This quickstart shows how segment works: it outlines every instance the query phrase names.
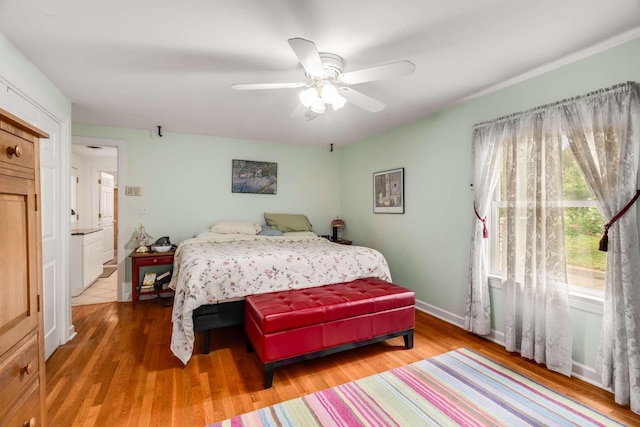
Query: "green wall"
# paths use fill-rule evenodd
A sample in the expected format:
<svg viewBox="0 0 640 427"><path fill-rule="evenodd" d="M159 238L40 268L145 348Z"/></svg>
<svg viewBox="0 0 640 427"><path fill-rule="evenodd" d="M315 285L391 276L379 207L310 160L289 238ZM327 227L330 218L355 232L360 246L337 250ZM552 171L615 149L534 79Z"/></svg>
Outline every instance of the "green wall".
<svg viewBox="0 0 640 427"><path fill-rule="evenodd" d="M118 185L122 192L125 186L142 186L142 196L125 196L125 211L129 228L128 235L132 235L140 222L153 237L170 236L173 243L177 243L204 229L208 229L215 220L239 220L264 224L263 212L300 213L307 215L318 234L328 234L332 218L339 214L339 192L340 176L338 155L325 147L313 147L174 133L163 131L163 137L158 137L153 131L79 125L73 125L73 135L120 140L124 141L126 155L125 182ZM277 195L231 194L231 168L233 159L254 160L278 163ZM149 212L145 215L138 215L138 206L144 206Z"/></svg>
<svg viewBox="0 0 640 427"><path fill-rule="evenodd" d="M640 81L640 38L622 45L489 94L461 103L413 123L361 141L341 149L342 175L341 212L348 226L345 230L347 237L358 243L378 248L388 259L394 281L415 291L418 299L435 312L461 325L466 302L471 226L474 219L471 184L471 127L477 123L631 80ZM372 207L372 172L405 167L405 189L406 211L404 215L374 214ZM601 321L599 315L574 309L575 332L574 360L593 368ZM502 333L502 311L500 289L493 289L494 313L494 329Z"/></svg>

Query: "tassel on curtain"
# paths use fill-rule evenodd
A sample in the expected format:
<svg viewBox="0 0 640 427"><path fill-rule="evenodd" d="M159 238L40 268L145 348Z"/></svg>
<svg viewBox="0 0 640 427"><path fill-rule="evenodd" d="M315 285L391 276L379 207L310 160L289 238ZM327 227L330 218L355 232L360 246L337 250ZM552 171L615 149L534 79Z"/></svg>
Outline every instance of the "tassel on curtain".
<svg viewBox="0 0 640 427"><path fill-rule="evenodd" d="M487 218L486 215L484 218L480 216L477 210L475 202L474 203L474 211L477 218L477 219L483 223L483 238L486 239L489 237L489 234L486 222Z"/></svg>
<svg viewBox="0 0 640 427"><path fill-rule="evenodd" d="M630 201L619 213L614 216L612 220L605 224L604 228L604 232L602 237L599 242L599 250L604 252L608 252L608 232L610 227L627 212L632 205L636 202L640 195L640 190L637 190L635 195Z"/></svg>

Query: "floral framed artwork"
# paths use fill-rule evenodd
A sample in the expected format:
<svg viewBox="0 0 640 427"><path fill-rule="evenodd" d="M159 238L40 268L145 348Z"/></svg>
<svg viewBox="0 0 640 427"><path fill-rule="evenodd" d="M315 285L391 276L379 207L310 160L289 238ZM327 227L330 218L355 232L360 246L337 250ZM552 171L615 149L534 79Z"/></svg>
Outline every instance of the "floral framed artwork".
<svg viewBox="0 0 640 427"><path fill-rule="evenodd" d="M373 209L374 213L387 213L404 214L405 207L404 188L404 167L390 170L373 173Z"/></svg>
<svg viewBox="0 0 640 427"><path fill-rule="evenodd" d="M274 194L277 194L277 163L233 159L232 164L232 193Z"/></svg>

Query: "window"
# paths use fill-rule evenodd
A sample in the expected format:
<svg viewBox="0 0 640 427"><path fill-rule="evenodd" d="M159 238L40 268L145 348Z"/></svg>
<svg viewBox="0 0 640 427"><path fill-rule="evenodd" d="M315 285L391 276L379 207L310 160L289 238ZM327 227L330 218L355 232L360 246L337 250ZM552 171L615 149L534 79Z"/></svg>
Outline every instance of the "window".
<svg viewBox="0 0 640 427"><path fill-rule="evenodd" d="M602 234L605 221L601 215L590 190L566 140L563 143L562 165L563 169L563 184L564 236L567 276L567 280L573 292L579 292L601 297L604 288L606 257L606 253L598 250L598 244ZM491 269L494 274L505 277L506 267L506 244L505 231L506 199L504 192L504 171L495 193L491 211L491 229L498 231L491 234Z"/></svg>

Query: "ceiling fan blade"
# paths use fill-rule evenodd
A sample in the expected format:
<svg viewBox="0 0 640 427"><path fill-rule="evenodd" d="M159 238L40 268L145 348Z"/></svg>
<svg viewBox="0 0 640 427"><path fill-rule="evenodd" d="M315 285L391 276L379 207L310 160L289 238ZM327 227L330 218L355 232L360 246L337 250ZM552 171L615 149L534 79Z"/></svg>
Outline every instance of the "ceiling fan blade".
<svg viewBox="0 0 640 427"><path fill-rule="evenodd" d="M295 118L304 116L310 108L304 106L302 103L298 103L297 107L294 109L290 115L291 118Z"/></svg>
<svg viewBox="0 0 640 427"><path fill-rule="evenodd" d="M372 81L384 79L397 76L412 74L416 67L412 62L405 60L387 64L359 70L342 74L339 79L346 84L357 84Z"/></svg>
<svg viewBox="0 0 640 427"><path fill-rule="evenodd" d="M307 86L307 84L300 82L296 83L266 83L244 84L235 84L231 86L232 89L239 90L259 90L278 89L301 88Z"/></svg>
<svg viewBox="0 0 640 427"><path fill-rule="evenodd" d="M315 44L311 41L301 38L292 38L288 40L290 45L306 72L314 77L322 77L327 75L323 64Z"/></svg>
<svg viewBox="0 0 640 427"><path fill-rule="evenodd" d="M348 102L356 106L368 111L373 112L379 112L385 108L385 104L377 100L348 87L339 87L340 94L346 98Z"/></svg>

